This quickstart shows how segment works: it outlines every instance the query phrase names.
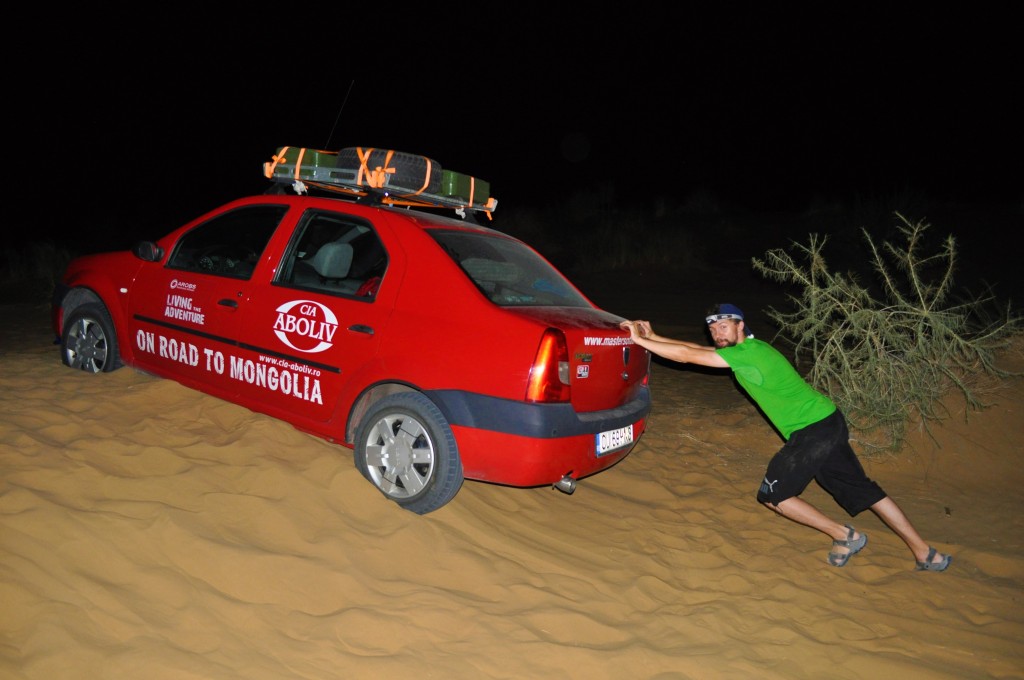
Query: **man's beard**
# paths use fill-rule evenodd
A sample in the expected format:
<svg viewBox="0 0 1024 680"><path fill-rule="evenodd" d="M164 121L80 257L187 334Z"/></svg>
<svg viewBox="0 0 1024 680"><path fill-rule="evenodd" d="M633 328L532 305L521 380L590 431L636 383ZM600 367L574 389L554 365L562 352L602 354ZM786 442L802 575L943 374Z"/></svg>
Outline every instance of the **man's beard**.
<svg viewBox="0 0 1024 680"><path fill-rule="evenodd" d="M718 348L733 347L738 343L735 340L731 341L723 339L721 340L716 340L714 345Z"/></svg>

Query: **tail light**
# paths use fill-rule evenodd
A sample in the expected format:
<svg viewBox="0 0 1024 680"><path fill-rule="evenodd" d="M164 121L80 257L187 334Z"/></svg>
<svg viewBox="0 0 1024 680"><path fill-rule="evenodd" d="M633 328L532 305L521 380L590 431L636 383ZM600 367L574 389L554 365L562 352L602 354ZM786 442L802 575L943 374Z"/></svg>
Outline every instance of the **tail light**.
<svg viewBox="0 0 1024 680"><path fill-rule="evenodd" d="M532 402L568 402L571 395L569 381L569 360L566 339L561 331L550 328L545 331L540 344L530 374L525 398Z"/></svg>

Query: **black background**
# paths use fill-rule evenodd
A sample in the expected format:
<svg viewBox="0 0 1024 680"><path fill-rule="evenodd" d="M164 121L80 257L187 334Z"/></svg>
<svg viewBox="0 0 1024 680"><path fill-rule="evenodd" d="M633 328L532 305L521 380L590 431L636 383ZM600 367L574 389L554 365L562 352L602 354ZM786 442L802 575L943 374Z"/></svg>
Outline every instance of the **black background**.
<svg viewBox="0 0 1024 680"><path fill-rule="evenodd" d="M1009 11L979 8L938 13L932 6L823 8L808 3L776 8L751 3L704 6L585 8L557 13L543 6L449 5L413 15L378 7L320 10L311 5L254 10L250 4L152 8L150 17L111 9L38 17L5 46L9 120L7 229L15 241L53 237L86 251L121 246L139 238L152 238L229 199L266 190L261 166L280 145L336 150L346 146L374 146L430 156L444 167L488 180L501 212L550 205L577 192L612 190L621 209L702 193L753 212L799 211L820 202L888 201L894 195L915 193L968 206L1009 206L1012 223L975 224L958 238L984 239L996 250L1024 220L1020 46Z"/></svg>

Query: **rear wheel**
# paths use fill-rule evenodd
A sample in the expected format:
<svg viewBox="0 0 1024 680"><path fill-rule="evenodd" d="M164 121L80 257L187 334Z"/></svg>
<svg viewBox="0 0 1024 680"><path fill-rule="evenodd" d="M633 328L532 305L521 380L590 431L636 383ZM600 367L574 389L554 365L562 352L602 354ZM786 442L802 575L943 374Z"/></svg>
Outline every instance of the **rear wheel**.
<svg viewBox="0 0 1024 680"><path fill-rule="evenodd" d="M92 373L109 372L121 366L114 327L109 314L103 304L89 303L77 307L70 315L65 324L61 340L61 350L62 362L69 367Z"/></svg>
<svg viewBox="0 0 1024 680"><path fill-rule="evenodd" d="M387 497L406 509L419 514L425 514L440 508L454 498L463 483L463 470L452 430L443 415L433 402L420 393L408 392L389 396L381 400L368 411L357 432L354 457L358 470Z"/></svg>

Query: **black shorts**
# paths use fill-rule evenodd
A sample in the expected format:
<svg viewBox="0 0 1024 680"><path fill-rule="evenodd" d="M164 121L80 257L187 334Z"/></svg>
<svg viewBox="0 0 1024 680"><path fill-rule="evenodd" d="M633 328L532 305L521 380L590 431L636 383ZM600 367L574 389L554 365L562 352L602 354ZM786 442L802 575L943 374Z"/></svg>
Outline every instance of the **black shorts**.
<svg viewBox="0 0 1024 680"><path fill-rule="evenodd" d="M832 496L841 507L852 517L867 509L886 496L880 486L868 477L850 445L847 423L838 408L833 414L794 433L783 447L770 461L757 495L758 502L776 505L789 498L799 496L813 479Z"/></svg>

